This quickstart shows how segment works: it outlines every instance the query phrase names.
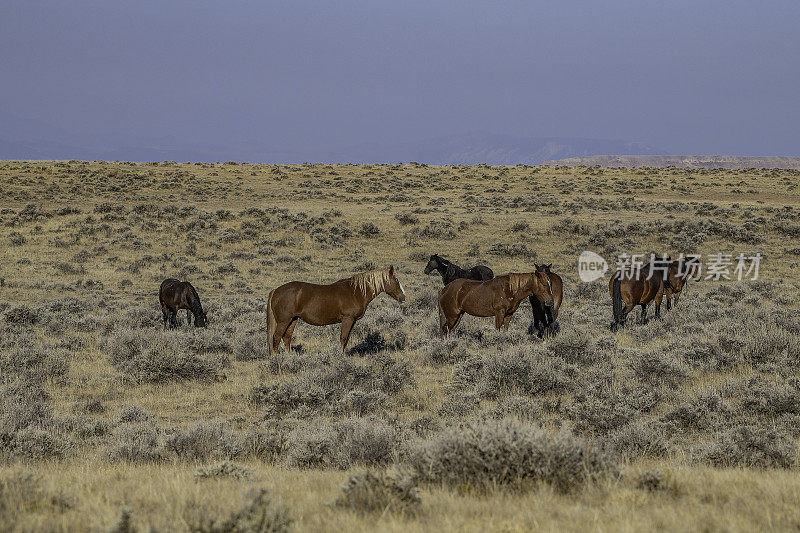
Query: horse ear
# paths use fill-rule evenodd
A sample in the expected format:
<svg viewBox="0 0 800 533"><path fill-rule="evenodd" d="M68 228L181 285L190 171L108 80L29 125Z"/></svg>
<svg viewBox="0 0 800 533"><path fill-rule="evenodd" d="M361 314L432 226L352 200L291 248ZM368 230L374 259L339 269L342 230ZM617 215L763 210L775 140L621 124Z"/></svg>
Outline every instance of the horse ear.
<svg viewBox="0 0 800 533"><path fill-rule="evenodd" d="M390 275L394 275L394 266L392 265L390 265L389 269L389 273Z"/></svg>
<svg viewBox="0 0 800 533"><path fill-rule="evenodd" d="M534 262L535 269L537 272L540 268L539 265L535 263Z"/></svg>

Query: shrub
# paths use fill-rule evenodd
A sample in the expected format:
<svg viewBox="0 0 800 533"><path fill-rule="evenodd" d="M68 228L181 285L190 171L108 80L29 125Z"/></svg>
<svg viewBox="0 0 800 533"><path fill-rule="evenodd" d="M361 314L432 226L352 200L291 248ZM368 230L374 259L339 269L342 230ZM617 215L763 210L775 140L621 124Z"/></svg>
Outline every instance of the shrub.
<svg viewBox="0 0 800 533"><path fill-rule="evenodd" d="M665 478L663 473L657 469L653 470L650 470L640 473L636 481L637 488L643 489L652 492L666 489L664 484Z"/></svg>
<svg viewBox="0 0 800 533"><path fill-rule="evenodd" d="M362 341L354 346L349 351L350 354L361 355L375 354L383 350L400 350L405 347L407 340L405 334L398 332L400 334L395 334L391 343L384 338L384 335L377 331L369 331Z"/></svg>
<svg viewBox="0 0 800 533"><path fill-rule="evenodd" d="M162 334L151 337L143 337L135 332L121 332L107 340L105 348L110 351L110 362L124 378L132 380L137 383L160 383L172 381L191 380L217 381L225 379L220 369L226 364L226 359L198 355L187 351L187 337Z"/></svg>
<svg viewBox="0 0 800 533"><path fill-rule="evenodd" d="M672 446L669 438L670 430L668 425L656 422L642 422L638 421L629 424L610 434L603 442L604 448L613 454L628 459L632 459L644 457L663 457L668 454Z"/></svg>
<svg viewBox="0 0 800 533"><path fill-rule="evenodd" d="M163 448L161 430L149 422L141 422L133 424L126 424L115 430L110 441L107 445L105 451L106 458L112 462L127 462L132 463L155 462L163 460L165 456Z"/></svg>
<svg viewBox="0 0 800 533"><path fill-rule="evenodd" d="M228 460L226 460L218 464L198 467L195 473L195 476L202 479L228 477L236 479L249 479L252 474L252 469L238 463Z"/></svg>
<svg viewBox="0 0 800 533"><path fill-rule="evenodd" d="M227 518L223 520L215 519L202 516L196 520L191 520L188 529L194 533L284 533L289 531L293 521L287 507L270 499L266 490L262 489L238 511L234 512Z"/></svg>
<svg viewBox="0 0 800 533"><path fill-rule="evenodd" d="M186 430L176 430L165 440L164 447L174 453L183 460L205 460L211 457L218 457L231 458L241 453L241 445L236 436L225 428L223 424L216 422L202 422Z"/></svg>
<svg viewBox="0 0 800 533"><path fill-rule="evenodd" d="M11 244L15 246L19 246L23 245L26 241L25 237L21 233L17 232L11 232L9 235L9 240Z"/></svg>
<svg viewBox="0 0 800 533"><path fill-rule="evenodd" d="M11 376L26 375L39 380L51 379L63 376L67 373L69 367L66 354L61 350L38 343L26 343L15 345L0 352L0 376Z"/></svg>
<svg viewBox="0 0 800 533"><path fill-rule="evenodd" d="M372 222L363 222L360 227L359 232L360 235L368 237L374 236L380 234L380 228Z"/></svg>
<svg viewBox="0 0 800 533"><path fill-rule="evenodd" d="M3 415L0 419L0 434L12 434L24 428L31 426L38 426L43 427L49 424L53 417L53 409L50 403L50 397L42 387L41 382L37 382L26 379L20 379L1 388L0 395L3 400Z"/></svg>
<svg viewBox="0 0 800 533"><path fill-rule="evenodd" d="M593 448L585 441L564 432L552 435L526 424L509 421L491 421L483 424L468 424L463 427L448 429L429 439L415 443L409 451L407 461L419 477L425 481L457 487L489 488L496 487L524 488L532 482L547 482L559 491L566 492L579 488L587 482L616 471L615 465L601 450Z"/></svg>
<svg viewBox="0 0 800 533"><path fill-rule="evenodd" d="M496 355L471 358L457 365L453 373L453 384L458 387L468 387L473 384L477 393L486 398L496 398L501 395L512 394L538 395L549 391L564 390L567 386L567 379L564 374L560 360L549 358L544 359L529 355L524 348L510 348Z"/></svg>
<svg viewBox="0 0 800 533"><path fill-rule="evenodd" d="M39 311L23 304L20 304L5 311L4 315L6 322L10 323L26 325L31 325L36 324L39 320Z"/></svg>
<svg viewBox="0 0 800 533"><path fill-rule="evenodd" d="M234 358L239 361L247 361L267 359L269 356L269 345L268 334L261 332L249 332L245 334L235 337L232 347Z"/></svg>
<svg viewBox="0 0 800 533"><path fill-rule="evenodd" d="M774 428L764 428L747 425L742 425L717 435L716 440L696 448L693 454L695 461L715 466L772 467L788 468L797 466L797 447L793 437Z"/></svg>
<svg viewBox="0 0 800 533"><path fill-rule="evenodd" d="M336 506L353 510L357 512L381 514L388 512L407 514L414 514L420 506L421 499L413 476L398 473L393 476L382 473L376 474L368 470L362 473L350 475L342 486L342 493L336 501Z"/></svg>
<svg viewBox="0 0 800 533"><path fill-rule="evenodd" d="M465 361L469 356L465 343L455 337L451 336L446 338L440 338L431 340L427 346L426 351L426 358L431 364L436 365L454 364L460 362Z"/></svg>
<svg viewBox="0 0 800 533"><path fill-rule="evenodd" d="M303 407L315 410L321 410L325 408L336 411L344 407L343 400L354 391L371 392L380 392L386 394L395 394L412 381L410 366L408 362L397 362L384 352L378 354L364 363L357 362L338 353L332 352L318 355L311 366L300 372L294 380L257 386L251 391L251 401L257 404L263 404L269 407L271 416L281 416L293 410Z"/></svg>
<svg viewBox="0 0 800 533"><path fill-rule="evenodd" d="M288 444L289 452L288 458L291 465L302 467L332 466L341 469L346 469L355 464L369 466L386 464L393 460L398 434L395 428L377 419L356 418L336 422L331 425L306 426L297 429L290 435Z"/></svg>
<svg viewBox="0 0 800 533"><path fill-rule="evenodd" d="M6 455L10 458L21 459L28 461L40 461L50 459L62 459L68 454L73 445L68 436L53 426L43 427L29 425L10 434L10 438L0 450L0 456Z"/></svg>
<svg viewBox="0 0 800 533"><path fill-rule="evenodd" d="M548 348L554 356L562 358L565 362L570 363L592 364L596 361L598 357L594 349L594 344L587 333L580 330L571 330L550 340L548 344Z"/></svg>

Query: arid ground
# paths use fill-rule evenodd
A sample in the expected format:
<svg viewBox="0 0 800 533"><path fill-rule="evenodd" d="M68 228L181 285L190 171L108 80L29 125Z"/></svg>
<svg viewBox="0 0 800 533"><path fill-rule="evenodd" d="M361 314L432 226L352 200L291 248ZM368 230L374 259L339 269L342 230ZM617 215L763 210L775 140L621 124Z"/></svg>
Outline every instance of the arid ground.
<svg viewBox="0 0 800 533"><path fill-rule="evenodd" d="M308 165L7 161L0 166L0 529L26 531L140 531L603 530L796 530L800 525L800 332L798 266L800 259L800 171L526 166ZM587 284L578 280L577 257L585 249L612 259L621 252L763 254L758 281L690 281L678 307L643 325L633 320L613 334L607 277ZM566 280L558 334L543 341L527 333L531 306L523 302L507 332L495 332L492 319L466 318L448 340L439 336L436 297L442 278L422 274L427 258L436 252L463 266L485 263L498 273L531 271L534 263L547 263ZM329 282L393 263L409 297L403 304L379 296L355 327L348 355L337 352L338 327L297 326L291 353L268 354L264 308L269 290L289 280ZM158 300L159 283L168 276L188 280L196 287L209 319L208 329L188 328L184 311L179 329L164 331Z"/></svg>

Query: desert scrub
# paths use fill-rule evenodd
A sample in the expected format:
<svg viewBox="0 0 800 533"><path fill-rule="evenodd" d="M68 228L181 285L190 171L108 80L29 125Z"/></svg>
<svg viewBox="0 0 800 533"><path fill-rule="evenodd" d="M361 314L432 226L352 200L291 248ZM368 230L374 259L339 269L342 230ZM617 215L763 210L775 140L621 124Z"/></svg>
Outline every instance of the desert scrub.
<svg viewBox="0 0 800 533"><path fill-rule="evenodd" d="M466 424L462 427L447 429L431 438L413 443L407 453L406 461L421 480L463 489L491 489L497 487L506 487L514 489L526 489L539 482L548 483L560 492L569 492L580 488L588 482L618 472L614 461L602 451L582 439L565 432L551 434L528 424L506 420Z"/></svg>
<svg viewBox="0 0 800 533"><path fill-rule="evenodd" d="M412 515L419 511L421 500L414 476L402 472L386 473L376 473L368 470L361 473L350 475L342 485L342 493L335 501L336 506L362 513L382 514L388 512Z"/></svg>
<svg viewBox="0 0 800 533"><path fill-rule="evenodd" d="M692 453L694 461L721 467L767 467L796 468L798 464L798 451L796 442L789 434L782 432L775 428L742 425L719 434L715 440L696 447Z"/></svg>
<svg viewBox="0 0 800 533"><path fill-rule="evenodd" d="M265 489L262 489L254 496L239 510L232 513L226 518L222 519L209 516L208 511L202 510L197 516L187 519L189 530L194 533L249 533L253 532L274 533L285 533L290 531L293 521L288 508L280 502L273 500Z"/></svg>
<svg viewBox="0 0 800 533"><path fill-rule="evenodd" d="M134 331L118 331L104 342L104 348L109 354L110 362L124 380L130 380L136 383L160 383L185 380L216 381L225 379L222 369L228 362L226 355L217 356L195 353L191 350L192 334L162 333L143 335Z"/></svg>
<svg viewBox="0 0 800 533"><path fill-rule="evenodd" d="M454 387L467 390L471 388L482 397L493 399L503 395L537 395L552 391L563 391L569 388L571 382L565 372L563 360L549 356L537 351L532 353L523 346L508 347L498 354L478 356L474 355L459 363L454 367L452 381Z"/></svg>
<svg viewBox="0 0 800 533"><path fill-rule="evenodd" d="M303 468L332 466L341 469L347 469L354 465L371 466L388 464L394 457L400 435L395 427L381 420L372 418L351 418L329 424L325 423L300 426L291 433L288 440L288 461L290 465Z"/></svg>
<svg viewBox="0 0 800 533"><path fill-rule="evenodd" d="M267 406L269 416L279 417L300 408L316 411L326 410L333 413L346 413L350 397L356 390L366 394L378 392L388 395L395 394L413 383L410 365L406 362L398 362L384 352L379 353L362 363L342 356L337 350L319 354L308 367L301 371L293 379L283 382L260 385L253 388L250 398L254 404Z"/></svg>

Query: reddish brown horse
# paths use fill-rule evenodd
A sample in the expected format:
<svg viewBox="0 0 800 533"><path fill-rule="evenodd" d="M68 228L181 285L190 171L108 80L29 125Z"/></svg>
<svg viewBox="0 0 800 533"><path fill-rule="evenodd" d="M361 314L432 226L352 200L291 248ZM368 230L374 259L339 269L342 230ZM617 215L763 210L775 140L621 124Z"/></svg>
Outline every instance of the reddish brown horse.
<svg viewBox="0 0 800 533"><path fill-rule="evenodd" d="M528 331L529 334L536 333L539 338L543 338L546 332L553 335L558 332L558 325L556 321L563 297L563 282L561 277L550 270L552 264L542 266L548 276L553 300L553 306L548 306L533 293L529 298L532 308L533 319Z"/></svg>
<svg viewBox="0 0 800 533"><path fill-rule="evenodd" d="M270 292L267 304L268 334L270 341L270 354L278 351L282 339L286 350L291 350L291 339L296 321L300 319L309 324L320 326L341 323L340 343L343 353L347 344L354 323L363 316L369 303L383 291L399 302L405 301L405 293L393 266L387 269L367 272L326 285L322 285L295 281L284 284Z"/></svg>
<svg viewBox="0 0 800 533"><path fill-rule="evenodd" d="M456 328L465 312L474 316L485 317L494 316L496 329L504 328L508 330L508 324L521 301L533 294L549 308L554 305L549 278L545 270L537 265L534 273L511 273L485 281L477 281L465 279L456 279L439 291L439 311L441 332L446 336Z"/></svg>
<svg viewBox="0 0 800 533"><path fill-rule="evenodd" d="M614 321L611 325L611 330L615 331L624 323L627 316L637 305L641 305L641 323L646 323L647 305L651 302L655 301L655 317L660 319L660 308L665 291L670 284L666 266L651 262L638 269L629 269L625 271L617 271L610 277L609 288L612 300L612 309Z"/></svg>
<svg viewBox="0 0 800 533"><path fill-rule="evenodd" d="M162 309L162 313L165 327L177 327L177 311L181 309L187 309L187 325L192 323L190 317L194 315L194 323L195 327L207 327L207 316L201 305L199 297L194 287L188 282L182 282L176 279L171 278L163 281L159 290L159 302Z"/></svg>

